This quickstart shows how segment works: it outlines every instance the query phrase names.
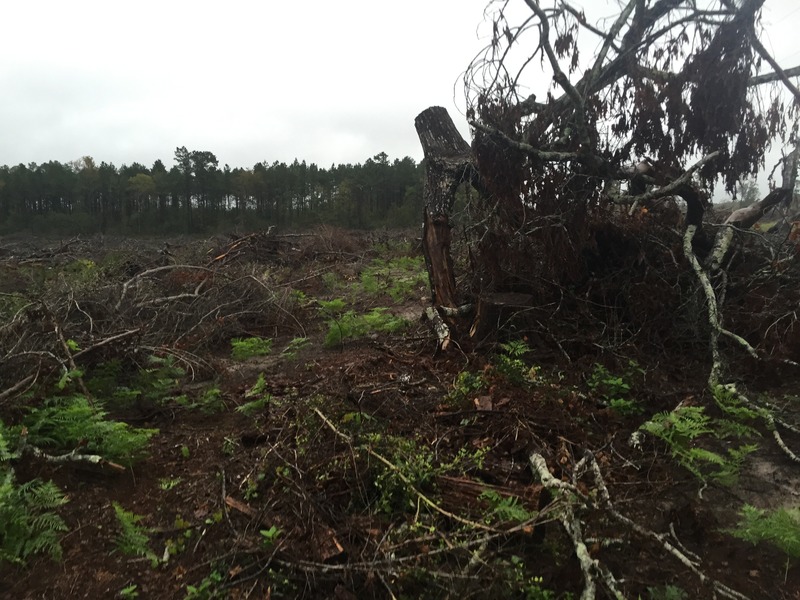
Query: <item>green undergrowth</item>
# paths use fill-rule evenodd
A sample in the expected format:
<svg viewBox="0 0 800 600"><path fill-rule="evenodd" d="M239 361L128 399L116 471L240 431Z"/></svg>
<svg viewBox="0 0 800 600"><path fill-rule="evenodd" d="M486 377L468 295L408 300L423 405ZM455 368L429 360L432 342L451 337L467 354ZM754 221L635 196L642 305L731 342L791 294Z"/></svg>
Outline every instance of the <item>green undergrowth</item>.
<svg viewBox="0 0 800 600"><path fill-rule="evenodd" d="M640 368L636 361L630 360L622 372L615 373L599 363L595 364L592 372L589 376L587 382L590 391L595 399L615 412L624 416L630 416L643 413L645 408L635 397L634 393L635 382L644 375L644 370Z"/></svg>
<svg viewBox="0 0 800 600"><path fill-rule="evenodd" d="M410 438L369 432L365 437L370 449L388 460L394 466L390 467L383 462L373 462L374 466L372 484L374 492L374 509L381 513L390 514L417 511L420 500L414 490L426 493L435 493L435 477L449 473L465 474L475 468L482 468L486 453L485 449L471 450L462 447L453 457L446 459L437 455L423 442Z"/></svg>
<svg viewBox="0 0 800 600"><path fill-rule="evenodd" d="M361 272L360 279L361 291L368 295L387 295L396 303L417 298L420 292L427 284L427 275L422 257L401 256L391 259L375 259Z"/></svg>
<svg viewBox="0 0 800 600"><path fill-rule="evenodd" d="M459 372L446 398L447 403L455 408L465 408L471 405L475 398L486 393L494 382L501 381L518 387L527 388L546 383L538 367L527 362L524 357L530 353L530 348L524 340L515 340L498 344L497 350L493 355L489 364L479 372L468 370Z"/></svg>
<svg viewBox="0 0 800 600"><path fill-rule="evenodd" d="M755 544L762 542L770 543L779 549L792 559L800 558L800 507L788 508L780 508L769 511L756 508L750 505L745 505L742 509L740 514L741 520L735 528L727 530L733 536Z"/></svg>
<svg viewBox="0 0 800 600"><path fill-rule="evenodd" d="M322 273L320 279L326 294L338 294L346 296L352 303L360 299L371 298L381 302L389 300L396 304L418 299L427 290L428 278L422 256L400 256L386 259L376 258L362 269L357 279L348 281L333 272Z"/></svg>
<svg viewBox="0 0 800 600"><path fill-rule="evenodd" d="M108 460L127 466L131 465L145 456L150 438L156 434L158 430L132 427L126 423L111 419L99 400L90 400L84 396L77 394L64 397L56 397L45 400L42 406L32 409L23 422L27 430L27 443L54 454L60 454L72 451L76 448L84 448L83 453L97 454Z"/></svg>
<svg viewBox="0 0 800 600"><path fill-rule="evenodd" d="M754 427L759 416L757 412L744 405L735 394L729 392L721 385L714 390L714 400L725 417L711 417L704 406L683 405L669 412L658 413L641 425L640 429L658 438L666 443L672 457L682 466L702 481L712 480L724 485L734 485L747 456L757 450L757 444L741 442L757 439L760 435ZM727 440L738 445L728 447L724 453L709 449L713 440Z"/></svg>
<svg viewBox="0 0 800 600"><path fill-rule="evenodd" d="M235 338L231 340L232 350L232 359L239 361L243 361L253 357L264 356L269 355L272 350L272 340L268 338L252 337L246 338Z"/></svg>
<svg viewBox="0 0 800 600"><path fill-rule="evenodd" d="M58 508L67 502L67 498L53 482L36 479L23 483L17 483L13 469L8 465L11 457L6 440L0 430L0 566L4 562L23 564L30 557L37 554L46 554L56 561L61 559L60 535L68 529L63 520L56 512Z"/></svg>
<svg viewBox="0 0 800 600"><path fill-rule="evenodd" d="M26 482L17 482L14 466L22 457L32 455L37 460L59 464L113 465L129 468L146 457L151 439L158 433L157 429L136 427L115 417L115 413L143 403L163 403L174 398L179 379L185 374L168 359L150 357L145 367L133 371L117 360L99 364L85 374L80 369L64 372L57 381L44 384L21 399L21 406L15 424L0 421L0 561L24 562L33 554L44 553L56 558L60 557L59 535L67 529L56 511L67 500L55 484L49 481L34 480Z"/></svg>
<svg viewBox="0 0 800 600"><path fill-rule="evenodd" d="M383 307L374 308L366 313L358 313L353 310L347 310L343 299L335 299L330 301L319 301L321 312L325 318L328 329L324 343L328 347L334 347L349 341L364 337L372 334L385 333L396 333L407 327L408 323L405 319L389 313L387 308Z"/></svg>

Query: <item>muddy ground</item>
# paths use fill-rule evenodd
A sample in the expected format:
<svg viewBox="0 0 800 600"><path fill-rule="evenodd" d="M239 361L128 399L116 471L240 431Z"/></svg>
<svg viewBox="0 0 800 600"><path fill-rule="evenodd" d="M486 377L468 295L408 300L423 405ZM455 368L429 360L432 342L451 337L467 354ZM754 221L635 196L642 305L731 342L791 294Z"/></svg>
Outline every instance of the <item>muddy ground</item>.
<svg viewBox="0 0 800 600"><path fill-rule="evenodd" d="M362 275L375 261L420 256L413 233L358 234L327 229L307 237L250 240L249 245L229 239L141 242L82 240L69 244L31 240L2 240L4 293L24 293L31 280L25 268L34 255L57 270L84 258L120 269L104 271L109 297L118 298L126 281L149 269L188 261L213 269L218 276L233 268L258 279L284 300L263 305L276 315L235 321L233 313L211 318L184 298L157 307L162 311L195 310L194 325L175 319L173 332L155 331L113 354L86 357L87 371L113 356L125 358L128 376L147 365L144 355L171 356L183 374L163 397L130 404L108 404L111 415L137 427L158 428L144 460L121 472L77 464L56 467L30 457L15 465L18 480L53 479L70 500L60 511L70 530L62 537L63 560L38 557L23 566L1 566L0 598L115 598L186 598L579 598L585 581L574 546L557 519L558 498L544 490L528 459L539 452L556 478L569 482L586 451L596 458L615 509L692 557L696 571L669 554L662 543L623 527L597 507L576 509L590 556L611 573L626 598L713 598L714 593L697 571L752 599L800 599L800 567L772 545L746 543L728 534L745 502L764 508L798 505L800 492L797 468L763 431L736 484L704 483L674 462L664 443L646 435L639 446L629 444L631 435L650 415L684 404L714 406L705 388L709 365L707 356L685 357L680 365L628 348L624 356L597 351L565 354L543 340L524 340L533 350L522 355L528 377L517 381L496 366L503 351L496 340L457 344L442 352L422 315L428 296L423 280L394 298L383 288L366 292ZM359 314L380 306L409 320L398 332L370 331L361 337L325 346L331 320L316 302L340 297ZM644 412L625 415L614 410L587 384L597 363L617 373L632 359L642 369L631 376L631 394ZM130 556L118 549L119 526L113 502L142 517L140 525L148 530L150 556ZM232 359L230 337L259 336L274 339L270 355ZM164 297L192 292L198 281L165 281ZM125 329L108 316L106 330L97 316L102 335L110 336ZM12 422L21 410L4 402L0 416ZM24 370L3 374L6 389L26 375ZM470 389L462 373L481 375L484 386ZM219 391L212 406L197 401L210 387ZM267 398L262 407L246 412L236 410L256 398ZM132 284L124 301L134 303L145 292ZM591 494L592 477L576 479L578 489ZM800 449L800 436L784 435L789 446ZM793 389L790 375L780 382L784 391ZM597 597L613 597L601 583ZM138 257L120 266L120 257ZM253 395L260 375L264 386Z"/></svg>

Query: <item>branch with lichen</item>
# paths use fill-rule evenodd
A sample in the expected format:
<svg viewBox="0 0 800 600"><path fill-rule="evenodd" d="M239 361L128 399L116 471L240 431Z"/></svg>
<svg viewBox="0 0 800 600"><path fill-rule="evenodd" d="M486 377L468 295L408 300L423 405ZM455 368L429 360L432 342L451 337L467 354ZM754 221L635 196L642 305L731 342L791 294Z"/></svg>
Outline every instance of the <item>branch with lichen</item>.
<svg viewBox="0 0 800 600"><path fill-rule="evenodd" d="M592 473L595 485L595 493L583 493L576 483L568 483L557 479L550 473L545 460L540 454L534 453L529 454L529 461L533 471L548 489L574 496L582 506L602 511L623 526L640 536L657 542L663 550L672 556L685 566L705 585L709 585L718 596L734 600L749 600L746 596L707 575L699 567L688 555L670 541L666 535L657 533L644 527L616 510L611 500L610 494L597 461L591 453L587 452L579 464L586 466ZM572 532L570 531L585 579L593 581L591 586L588 581L580 599L587 600L595 597L596 585L595 577L600 576L615 598L624 598L616 586L616 580L598 561L587 554L583 555L583 549L578 546Z"/></svg>

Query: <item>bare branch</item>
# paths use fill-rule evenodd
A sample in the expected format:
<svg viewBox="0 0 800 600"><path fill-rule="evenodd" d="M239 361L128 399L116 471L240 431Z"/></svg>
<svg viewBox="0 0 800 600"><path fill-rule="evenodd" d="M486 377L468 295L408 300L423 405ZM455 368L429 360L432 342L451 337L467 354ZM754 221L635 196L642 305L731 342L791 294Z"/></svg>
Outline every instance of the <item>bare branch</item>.
<svg viewBox="0 0 800 600"><path fill-rule="evenodd" d="M785 81L785 78L792 77L796 77L800 76L800 66L787 69L755 76L751 77L749 81L749 85L752 86L779 81Z"/></svg>
<svg viewBox="0 0 800 600"><path fill-rule="evenodd" d="M525 0L526 3L539 18L541 31L540 40L543 49L547 56L554 74L553 78L564 90L574 106L575 111L574 116L580 135L582 144L589 148L591 142L585 118L585 106L584 99L571 83L565 73L561 70L560 65L549 39L550 30L548 17L539 5L537 0Z"/></svg>
<svg viewBox="0 0 800 600"><path fill-rule="evenodd" d="M636 202L638 203L676 194L681 187L689 183L694 173L705 164L719 156L720 152L716 151L703 157L679 177L667 185L640 195L624 195L619 197L617 201L624 204Z"/></svg>
<svg viewBox="0 0 800 600"><path fill-rule="evenodd" d="M469 120L470 125L488 134L497 136L510 146L514 147L538 158L543 161L558 162L563 162L578 159L581 155L575 152L546 151L513 139L495 128L490 127L474 119Z"/></svg>
<svg viewBox="0 0 800 600"><path fill-rule="evenodd" d="M797 103L800 103L800 90L792 83L787 74L773 58L771 55L758 39L753 39L752 45L766 61L770 64L778 78L793 95ZM799 69L796 74L800 73Z"/></svg>

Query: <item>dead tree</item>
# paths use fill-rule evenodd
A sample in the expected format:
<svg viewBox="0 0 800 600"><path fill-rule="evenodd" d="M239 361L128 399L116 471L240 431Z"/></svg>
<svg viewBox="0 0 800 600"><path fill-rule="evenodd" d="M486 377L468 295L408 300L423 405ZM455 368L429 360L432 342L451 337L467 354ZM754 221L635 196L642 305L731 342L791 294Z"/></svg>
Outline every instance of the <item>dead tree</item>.
<svg viewBox="0 0 800 600"><path fill-rule="evenodd" d="M476 302L477 324L488 298L514 297L500 319L489 319L497 328L511 311L527 315L527 324L557 341L548 312L535 307L584 304L592 311L591 296L602 286L594 280L604 272L620 278L654 252L646 237L658 237L667 264L677 266L687 238L670 234L681 216L659 226L656 207L660 199L681 198L687 208L682 225L691 231L690 248L703 264L713 264L722 228L705 226L712 187L720 181L728 190L760 169L771 139L794 144L800 111L800 92L791 80L799 70L782 70L758 40L760 13L765 0L711 0L704 6L684 0L631 0L623 2L616 18L594 21L582 10L563 0L551 9L538 0L491 1L486 13L491 20L492 40L464 73L469 122L474 132L471 151L443 109L435 106L418 115L416 125L426 159L424 246L434 306L453 307L464 302ZM470 272L457 298L450 248L450 211L458 184L474 180L481 190L470 206ZM660 291L649 289L633 308L623 306L622 318L629 319L632 310L641 313L643 302L667 301ZM787 196L782 186L759 205L759 214ZM511 19L510 3L529 12ZM643 174L631 167L644 161L652 168ZM596 48L593 57L580 54L586 48ZM641 275L654 272L648 264ZM772 72L761 72L762 61ZM565 304L566 291L575 295ZM608 314L594 319L604 324Z"/></svg>
<svg viewBox="0 0 800 600"><path fill-rule="evenodd" d="M451 228L450 217L457 189L463 182L471 180L473 168L470 146L459 133L446 109L434 105L416 116L415 125L424 153L426 168L424 195L425 206L424 210L423 247L432 293L432 301L435 306L453 308L457 306L455 278L450 250L451 240Z"/></svg>

